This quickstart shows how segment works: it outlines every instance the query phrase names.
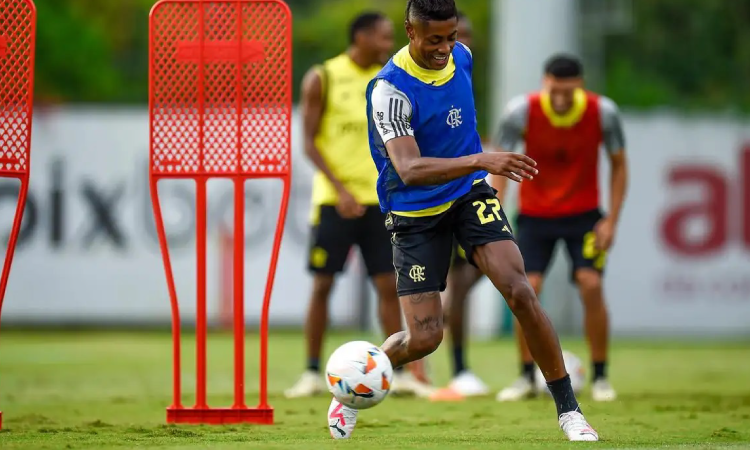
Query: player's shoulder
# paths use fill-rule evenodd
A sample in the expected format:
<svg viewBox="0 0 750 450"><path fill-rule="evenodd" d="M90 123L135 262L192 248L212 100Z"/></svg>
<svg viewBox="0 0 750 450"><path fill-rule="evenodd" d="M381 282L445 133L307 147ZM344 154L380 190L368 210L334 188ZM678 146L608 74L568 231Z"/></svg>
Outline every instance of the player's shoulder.
<svg viewBox="0 0 750 450"><path fill-rule="evenodd" d="M326 60L321 64L327 68L332 68L334 67L339 68L348 67L348 62L351 58L345 53L341 53Z"/></svg>
<svg viewBox="0 0 750 450"><path fill-rule="evenodd" d="M464 51L468 54L469 58L473 58L473 54L470 48L465 44L459 41L456 41L456 47Z"/></svg>
<svg viewBox="0 0 750 450"><path fill-rule="evenodd" d="M303 95L306 93L316 95L319 91L324 93L327 82L327 71L323 64L316 64L311 66L304 75L301 83Z"/></svg>
<svg viewBox="0 0 750 450"><path fill-rule="evenodd" d="M597 95L598 105L602 115L619 115L619 108L615 101L608 97L603 95Z"/></svg>
<svg viewBox="0 0 750 450"><path fill-rule="evenodd" d="M597 99L599 103L599 114L605 122L609 122L611 120L616 120L620 115L620 109L615 101L610 98L603 95L599 95Z"/></svg>
<svg viewBox="0 0 750 450"><path fill-rule="evenodd" d="M376 107L390 104L391 100L402 101L408 106L411 105L408 95L389 80L381 78L376 78L370 95L370 100Z"/></svg>
<svg viewBox="0 0 750 450"><path fill-rule="evenodd" d="M524 115L528 112L530 101L530 95L526 94L514 96L506 105L504 111L504 115L508 116L513 115Z"/></svg>
<svg viewBox="0 0 750 450"><path fill-rule="evenodd" d="M390 80L383 78L376 78L373 80L374 84L372 90L372 96L384 97L399 96L404 95L404 92L400 89Z"/></svg>

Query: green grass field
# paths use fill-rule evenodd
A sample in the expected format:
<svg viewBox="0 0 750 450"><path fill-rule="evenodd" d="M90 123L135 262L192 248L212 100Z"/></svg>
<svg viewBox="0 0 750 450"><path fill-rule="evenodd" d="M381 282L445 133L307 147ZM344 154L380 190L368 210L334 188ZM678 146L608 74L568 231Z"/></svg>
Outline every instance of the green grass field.
<svg viewBox="0 0 750 450"><path fill-rule="evenodd" d="M498 404L491 398L439 405L418 399L390 398L376 408L361 413L357 430L351 441L331 441L325 419L329 398L287 401L279 393L297 378L303 362L303 347L300 333L272 332L269 383L277 420L274 426L165 426L165 407L170 403L171 383L170 337L168 333L38 332L3 330L0 334L0 408L4 413L4 429L0 434L0 449L197 449L284 448L294 449L345 448L411 449L632 448L750 448L750 347L747 343L725 344L708 343L688 344L615 342L611 378L621 397L615 404L593 404L585 392L580 398L583 409L602 437L602 443L567 443L558 428L552 401L541 399L519 404ZM515 377L518 364L510 340L472 344L469 357L474 370L496 390ZM212 405L230 405L232 388L231 336L215 335L209 341L209 396ZM192 341L185 341L185 404L191 404L194 387ZM448 356L444 347L430 358L435 379L442 384L448 380ZM249 390L256 391L257 357L248 359ZM563 346L586 358L585 348L580 341L563 340ZM336 345L361 336L334 335L326 346L330 352ZM255 349L256 338L248 337L248 354Z"/></svg>

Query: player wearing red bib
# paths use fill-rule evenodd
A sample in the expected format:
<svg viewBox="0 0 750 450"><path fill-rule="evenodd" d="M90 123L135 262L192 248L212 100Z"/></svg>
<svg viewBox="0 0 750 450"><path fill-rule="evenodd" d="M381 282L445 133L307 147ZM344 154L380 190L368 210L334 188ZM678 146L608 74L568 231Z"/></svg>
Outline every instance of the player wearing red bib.
<svg viewBox="0 0 750 450"><path fill-rule="evenodd" d="M505 111L495 145L500 149L511 151L523 143L526 155L535 160L543 173L532 182L520 184L519 213L516 228L517 240L524 259L529 282L537 293L541 291L545 274L558 241L564 241L572 267L572 278L578 287L583 304L585 333L590 347L593 370L592 394L595 401L612 401L617 396L606 378L609 326L602 285L602 277L607 252L612 245L626 192L627 170L624 138L617 106L609 99L583 89L583 67L576 58L565 55L555 55L545 65L544 88L540 91L511 101ZM522 377L498 394L499 401L515 401L535 395L534 380L534 362L520 327L516 321L516 332L522 363ZM611 167L609 213L604 216L600 210L599 193L599 154L603 145ZM507 183L499 177L493 177L493 183L501 200Z"/></svg>

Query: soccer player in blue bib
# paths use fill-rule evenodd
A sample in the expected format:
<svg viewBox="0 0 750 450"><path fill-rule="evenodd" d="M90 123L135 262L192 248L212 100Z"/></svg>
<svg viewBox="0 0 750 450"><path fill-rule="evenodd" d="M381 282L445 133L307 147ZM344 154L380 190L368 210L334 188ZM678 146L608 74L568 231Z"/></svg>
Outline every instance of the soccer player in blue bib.
<svg viewBox="0 0 750 450"><path fill-rule="evenodd" d="M446 287L446 278L451 260L454 236L466 252L468 260L482 271L503 295L522 327L532 353L543 373L556 404L560 427L571 441L596 441L599 437L581 413L565 368L558 338L524 273L524 263L507 220L493 189L485 181L488 173L504 176L518 182L532 179L537 173L534 161L523 155L509 152L483 153L477 129L471 78L473 64L471 50L456 41L458 20L455 0L408 0L406 10L406 29L410 44L398 52L370 83L367 92L370 148L379 176L377 187L381 209L387 214L386 227L391 232L398 291L408 330L391 335L382 346L395 368L427 356L440 345L443 335L443 315L440 294ZM357 411L345 406L334 399L327 414L333 438L349 438L356 423Z"/></svg>

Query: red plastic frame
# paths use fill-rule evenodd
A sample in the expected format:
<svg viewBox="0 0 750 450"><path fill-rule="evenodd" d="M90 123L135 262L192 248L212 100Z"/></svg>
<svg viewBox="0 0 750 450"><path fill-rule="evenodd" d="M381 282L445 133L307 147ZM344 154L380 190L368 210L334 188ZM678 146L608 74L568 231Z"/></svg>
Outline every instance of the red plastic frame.
<svg viewBox="0 0 750 450"><path fill-rule="evenodd" d="M150 184L152 203L167 281L172 311L173 351L173 404L166 410L169 423L273 423L273 410L267 399L268 320L270 300L289 200L291 177L292 37L291 11L282 0L162 0L153 7L150 17L150 63ZM234 326L234 404L228 408L211 408L206 402L206 185L209 178L231 179L234 184L233 322ZM244 186L246 179L280 178L284 187L263 302L260 325L260 385L258 406L250 409L245 403L244 322ZM196 404L190 408L183 406L181 391L180 313L157 188L159 179L193 179L196 183L197 314L196 322L197 358Z"/></svg>
<svg viewBox="0 0 750 450"><path fill-rule="evenodd" d="M17 178L20 182L20 191L0 279L0 313L2 307L27 198L30 174L31 135L32 128L36 23L36 8L32 0L0 0L0 10L7 14L4 21L0 22L0 178ZM0 412L0 430L2 427L2 412Z"/></svg>

